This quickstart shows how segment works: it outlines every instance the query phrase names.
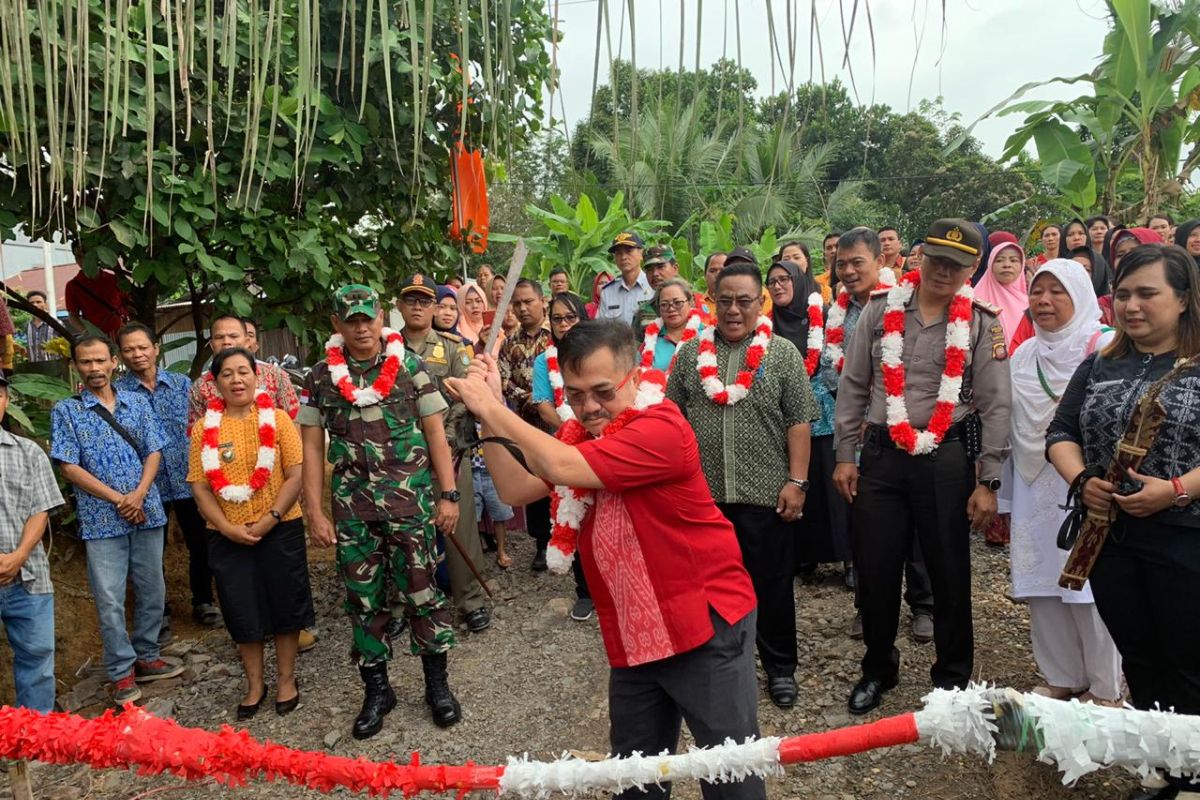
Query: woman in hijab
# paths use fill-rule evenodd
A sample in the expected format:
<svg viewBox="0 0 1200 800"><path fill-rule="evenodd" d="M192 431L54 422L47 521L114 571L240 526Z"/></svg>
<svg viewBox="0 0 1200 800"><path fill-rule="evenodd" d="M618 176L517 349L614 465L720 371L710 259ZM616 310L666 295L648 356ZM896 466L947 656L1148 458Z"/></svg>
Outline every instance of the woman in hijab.
<svg viewBox="0 0 1200 800"><path fill-rule="evenodd" d="M461 315L455 289L448 285L438 285L432 324L435 330L455 335L463 338L458 326ZM470 345L474 342L464 339L464 343Z"/></svg>
<svg viewBox="0 0 1200 800"><path fill-rule="evenodd" d="M1154 244L1161 243L1161 238L1159 234L1151 229L1142 227L1134 228L1127 228L1122 226L1113 229L1106 246L1111 255L1112 273L1113 280L1119 274L1121 259L1140 244ZM1107 292L1098 299L1103 319L1110 323L1114 318L1111 292Z"/></svg>
<svg viewBox="0 0 1200 800"><path fill-rule="evenodd" d="M1179 225L1176 229L1174 243L1187 251L1192 258L1200 263L1200 219L1193 219Z"/></svg>
<svg viewBox="0 0 1200 800"><path fill-rule="evenodd" d="M591 296L591 301L587 303L585 307L588 314L588 319L595 319L598 311L600 294L601 290L613 279L609 273L605 272L601 272L594 277L593 284L593 290Z"/></svg>
<svg viewBox="0 0 1200 800"><path fill-rule="evenodd" d="M834 401L825 381L818 379L816 369L808 378L821 412L820 418L811 424L811 451L808 476L810 483L803 516L793 524L796 537L796 573L803 576L812 576L820 563L841 563L846 586L853 585L848 508L831 483L836 460L833 445L833 423ZM790 341L804 357L808 354L809 316L809 297L815 293L819 296L820 289L810 272L801 270L795 261L775 261L768 270L766 286L771 297L774 334Z"/></svg>
<svg viewBox="0 0 1200 800"><path fill-rule="evenodd" d="M473 280L468 280L458 293L460 316L457 326L461 336L472 343L478 343L486 333L487 325L484 320L484 315L489 306L486 293L480 285Z"/></svg>
<svg viewBox="0 0 1200 800"><path fill-rule="evenodd" d="M1017 243L1004 241L993 249L988 259L986 271L975 286L975 297L1000 308L1000 319L1011 352L1013 339L1029 306L1026 281L1024 272L1025 258L1023 249Z"/></svg>
<svg viewBox="0 0 1200 800"><path fill-rule="evenodd" d="M1046 432L1067 385L1080 363L1112 338L1112 330L1100 326L1098 305L1090 278L1077 262L1055 258L1037 271L1029 295L1036 336L1011 356L1012 396L1010 477L1006 474L1003 485L1011 488L1011 572L1014 598L1028 601L1034 657L1046 684L1033 692L1063 700L1078 696L1081 701L1119 707L1122 694L1121 660L1115 645L1099 615L1089 586L1080 592L1059 588L1057 581L1068 554L1056 546L1056 536L1066 512L1060 507L1068 485L1045 460Z"/></svg>

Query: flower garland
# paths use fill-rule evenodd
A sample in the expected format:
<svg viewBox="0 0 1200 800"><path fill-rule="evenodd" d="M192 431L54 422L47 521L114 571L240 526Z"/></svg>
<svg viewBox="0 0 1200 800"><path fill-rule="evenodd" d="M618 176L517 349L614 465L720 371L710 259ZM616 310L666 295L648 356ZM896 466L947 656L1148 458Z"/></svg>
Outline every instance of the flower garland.
<svg viewBox="0 0 1200 800"><path fill-rule="evenodd" d="M551 571L562 574L570 569L583 523L594 502L595 491L558 485L554 487L551 497L552 534L547 550L547 566ZM666 375L658 370L645 370L640 375L637 395L633 405L621 413L604 428L602 435L613 435L624 427L643 410L661 403L665 397ZM574 446L593 437L581 423L573 417L559 428L556 438L565 443Z"/></svg>
<svg viewBox="0 0 1200 800"><path fill-rule="evenodd" d="M906 369L902 361L906 310L907 305L920 282L920 273L914 271L905 275L898 285L888 291L883 319L882 368L886 397L886 415L890 436L895 443L911 455L924 455L936 450L952 422L952 413L959 400L970 337L973 292L969 284L964 284L950 301L945 340L946 363L940 381L937 399L927 430L921 431L914 428L909 420L905 399Z"/></svg>
<svg viewBox="0 0 1200 800"><path fill-rule="evenodd" d="M556 412L564 423L575 418L574 412L565 401L564 383L558 361L556 345L552 344L546 349L546 361L549 380L553 393L553 400Z"/></svg>
<svg viewBox="0 0 1200 800"><path fill-rule="evenodd" d="M247 484L232 484L224 470L219 453L220 439L220 426L226 407L225 401L219 397L210 403L205 413L201 455L201 462L205 476L214 492L227 502L242 503L248 502L254 493L266 486L274 469L276 454L275 408L270 395L260 389L255 396L255 404L258 410L258 425L259 443L256 466Z"/></svg>
<svg viewBox="0 0 1200 800"><path fill-rule="evenodd" d="M852 296L842 285L834 302L829 309L826 325L826 346L825 351L839 375L842 371L844 364L844 355L845 333L844 329L845 319ZM883 268L879 272L877 288L892 288L895 284L895 278L894 273L891 269Z"/></svg>
<svg viewBox="0 0 1200 800"><path fill-rule="evenodd" d="M807 337L807 351L805 357L805 366L807 374L810 378L815 375L819 367L819 359L824 346L825 336L823 305L823 300L820 292L815 292L809 295L807 309L809 325Z"/></svg>
<svg viewBox="0 0 1200 800"><path fill-rule="evenodd" d="M697 356L697 367L703 388L711 401L720 405L733 405L746 397L751 389L755 375L764 358L774 329L771 321L767 316L759 316L755 333L745 357L744 369L740 371L732 385L727 385L720 380L715 341L715 326L706 328L700 332Z"/></svg>
<svg viewBox="0 0 1200 800"><path fill-rule="evenodd" d="M653 365L656 345L664 324L662 318L658 317L645 328L642 352L641 368L651 369ZM702 327L701 313L697 310L692 310L678 344L679 346L696 336ZM673 357L665 372L668 376L674 368L675 358Z"/></svg>
<svg viewBox="0 0 1200 800"><path fill-rule="evenodd" d="M385 352L385 361L376 380L370 386L362 388L356 387L351 379L343 350L344 338L339 334L335 334L329 338L325 345L327 363L330 369L331 379L346 400L359 407L374 405L389 395L401 370L405 351L404 340L399 332L386 327L381 330L386 343Z"/></svg>

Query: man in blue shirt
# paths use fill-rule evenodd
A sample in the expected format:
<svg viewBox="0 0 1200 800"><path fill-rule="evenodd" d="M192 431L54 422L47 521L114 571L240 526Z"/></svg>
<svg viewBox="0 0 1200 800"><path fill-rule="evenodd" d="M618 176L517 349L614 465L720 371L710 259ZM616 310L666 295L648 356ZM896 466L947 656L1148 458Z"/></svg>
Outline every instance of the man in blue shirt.
<svg viewBox="0 0 1200 800"><path fill-rule="evenodd" d="M193 617L196 622L211 627L221 625L222 617L213 602L212 575L209 568L206 525L198 511L187 480L190 430L188 422L191 381L186 375L158 368L159 344L153 331L139 321L122 326L118 334L120 357L128 372L114 382L116 390L136 394L146 399L162 427L165 438L156 484L165 512L173 509L189 553L189 582ZM170 640L170 613L168 604L160 637L160 644Z"/></svg>
<svg viewBox="0 0 1200 800"><path fill-rule="evenodd" d="M122 705L141 698L136 682L173 677L184 671L180 663L169 664L160 657L158 637L162 622L165 592L162 568L162 536L166 520L156 483L165 436L147 400L134 393L116 390L110 381L117 364L115 345L104 336L83 336L72 344L72 359L85 384L82 394L56 403L51 414L51 458L59 464L64 478L74 486L81 537L85 542L90 582L99 618L106 672L114 684L113 700ZM128 582L133 584L135 602L132 637L126 630L125 599Z"/></svg>
<svg viewBox="0 0 1200 800"><path fill-rule="evenodd" d="M619 277L605 285L601 291L597 318L617 318L632 326L642 304L653 298L653 291L642 269L643 241L635 232L621 232L614 240L609 249L619 273Z"/></svg>

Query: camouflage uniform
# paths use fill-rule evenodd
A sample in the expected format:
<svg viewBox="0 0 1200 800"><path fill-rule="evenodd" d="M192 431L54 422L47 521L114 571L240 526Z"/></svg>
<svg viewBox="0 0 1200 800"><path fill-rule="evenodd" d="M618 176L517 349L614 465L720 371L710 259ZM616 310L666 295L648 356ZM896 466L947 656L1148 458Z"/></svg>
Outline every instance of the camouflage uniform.
<svg viewBox="0 0 1200 800"><path fill-rule="evenodd" d="M448 491L455 488L460 492L459 519L454 535L477 568L483 569L484 556L475 519L474 492L470 460L464 457L465 453L461 443L470 430L463 430L464 426L473 428L474 424L462 402L452 402L445 418L445 427L454 459L459 463L457 487L444 487ZM446 396L442 382L446 377L465 378L473 353L459 336L431 329L423 337L419 338L403 330L406 346L422 359L423 365L439 390ZM485 606L485 593L462 555L452 543L446 542L445 553L453 603L460 613L467 614ZM435 495L441 491L435 482Z"/></svg>
<svg viewBox="0 0 1200 800"><path fill-rule="evenodd" d="M319 362L307 378L297 421L302 426L324 427L329 433L328 460L333 465L332 508L337 537L337 563L347 590L345 608L352 621L355 656L361 666L368 666L390 660L392 654L385 631L389 619L388 581L398 589L408 613L412 653L427 655L447 652L455 643L448 603L435 582L436 537L430 457L420 424L421 418L446 411L447 405L415 356L406 352L404 366L390 394L381 403L359 408L347 401L333 385L326 361ZM382 353L370 362L358 362L347 356L349 375L356 385L369 386L378 376L384 360Z"/></svg>

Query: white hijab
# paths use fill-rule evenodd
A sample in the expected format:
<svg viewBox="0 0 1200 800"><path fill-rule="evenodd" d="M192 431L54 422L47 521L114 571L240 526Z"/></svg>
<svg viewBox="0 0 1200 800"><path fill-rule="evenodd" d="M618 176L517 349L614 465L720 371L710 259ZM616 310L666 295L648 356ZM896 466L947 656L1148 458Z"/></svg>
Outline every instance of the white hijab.
<svg viewBox="0 0 1200 800"><path fill-rule="evenodd" d="M1045 433L1057 409L1057 402L1047 394L1038 375L1038 366L1051 391L1060 398L1077 368L1090 353L1103 345L1101 314L1089 274L1083 266L1072 260L1057 258L1046 263L1037 270L1034 280L1047 272L1059 280L1071 298L1075 310L1068 323L1055 332L1046 331L1034 322L1035 336L1018 347L1010 360L1012 383L1012 455L1016 471L1027 484L1032 484L1047 465L1045 457Z"/></svg>

